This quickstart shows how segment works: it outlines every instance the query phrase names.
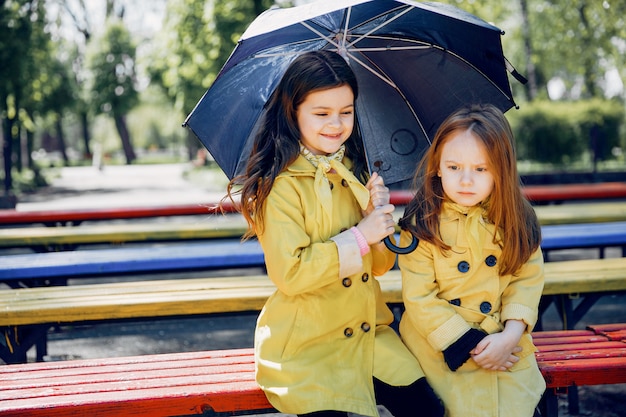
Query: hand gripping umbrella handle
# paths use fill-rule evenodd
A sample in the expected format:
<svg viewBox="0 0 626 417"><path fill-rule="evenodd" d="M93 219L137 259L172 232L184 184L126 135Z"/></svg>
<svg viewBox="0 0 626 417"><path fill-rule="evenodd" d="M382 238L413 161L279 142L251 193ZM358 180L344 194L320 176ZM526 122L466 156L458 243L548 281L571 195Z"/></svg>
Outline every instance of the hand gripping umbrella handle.
<svg viewBox="0 0 626 417"><path fill-rule="evenodd" d="M392 241L390 236L386 236L383 241L386 247L391 251L397 254L406 254L410 253L416 249L418 245L419 241L415 236L412 236L412 242L406 247L402 248L398 246Z"/></svg>

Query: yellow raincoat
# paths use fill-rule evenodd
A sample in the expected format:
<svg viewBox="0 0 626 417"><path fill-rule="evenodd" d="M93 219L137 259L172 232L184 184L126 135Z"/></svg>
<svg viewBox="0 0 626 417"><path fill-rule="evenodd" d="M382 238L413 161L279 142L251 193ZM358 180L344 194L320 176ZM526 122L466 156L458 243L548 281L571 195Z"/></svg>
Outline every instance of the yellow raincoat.
<svg viewBox="0 0 626 417"><path fill-rule="evenodd" d="M408 385L424 375L418 363L389 325L394 318L383 300L379 284L375 277L388 271L393 265L395 257L391 252L374 250L361 258L357 242L348 229L362 220L361 207L354 194L368 198L367 190L352 175L341 177L335 173L328 173L331 201L319 201L314 186L316 168L300 155L297 160L277 178L265 204L265 224L258 237L264 251L268 274L278 289L267 301L258 319L255 335L256 378L272 405L283 413L300 414L323 410L337 410L372 416L378 416L373 390L372 375L391 385ZM324 208L331 209L332 216L324 215Z"/></svg>
<svg viewBox="0 0 626 417"><path fill-rule="evenodd" d="M420 242L416 252L398 257L402 272L403 296L406 309L400 324L400 332L404 341L419 360L430 384L443 401L449 417L498 417L531 417L546 386L535 360L535 349L530 333L537 320L539 302L543 287L543 257L539 248L516 275L499 276L497 265L501 250L492 240L495 227L482 221L480 226L486 230L481 241L477 242L479 249L477 255L470 250L471 242L465 231L465 223L471 212L466 216L445 203L440 226L442 238L452 249L445 254L427 242ZM527 325L527 331L520 341L523 351L516 355L521 358L510 370L503 372L483 370L470 359L453 373L445 363L442 352L471 328L478 328L490 334L502 330L505 321L510 319L523 320ZM400 242L410 242L410 233L403 231Z"/></svg>

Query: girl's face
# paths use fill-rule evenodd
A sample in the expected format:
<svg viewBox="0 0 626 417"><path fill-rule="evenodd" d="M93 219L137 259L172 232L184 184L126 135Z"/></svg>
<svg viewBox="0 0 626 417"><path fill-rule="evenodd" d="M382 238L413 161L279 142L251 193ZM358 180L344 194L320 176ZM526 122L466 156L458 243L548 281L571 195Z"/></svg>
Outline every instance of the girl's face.
<svg viewBox="0 0 626 417"><path fill-rule="evenodd" d="M491 193L494 187L494 177L490 169L487 151L483 143L470 131L454 131L443 146L439 166L438 175L441 179L443 189L448 198L462 206L469 207L474 206L485 200Z"/></svg>
<svg viewBox="0 0 626 417"><path fill-rule="evenodd" d="M309 93L297 109L297 121L301 136L300 141L313 155L328 155L336 152L340 147L351 135L354 125L354 95L350 86L344 85L334 88L316 91Z"/></svg>

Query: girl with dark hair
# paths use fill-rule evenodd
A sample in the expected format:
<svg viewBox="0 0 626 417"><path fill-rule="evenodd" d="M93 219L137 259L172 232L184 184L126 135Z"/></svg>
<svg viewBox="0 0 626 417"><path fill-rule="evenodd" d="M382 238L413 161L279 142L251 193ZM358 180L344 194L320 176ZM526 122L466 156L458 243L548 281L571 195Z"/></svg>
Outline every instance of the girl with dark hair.
<svg viewBox="0 0 626 417"><path fill-rule="evenodd" d="M370 416L378 416L377 403L385 406L395 416L443 416L443 406L426 381L417 361L390 326L394 316L385 303L376 277L389 271L396 257L379 242L394 232L393 205L389 204L389 191L380 175L368 175L362 142L355 121L355 103L358 93L356 78L346 61L335 52L317 51L302 54L292 62L266 105L266 112L253 146L244 175L231 181L227 190L230 197L240 193L241 211L250 226L246 237L257 236L264 251L267 273L278 289L267 301L258 319L255 334L256 379L272 405L281 412L300 415L337 416L350 412Z"/></svg>
<svg viewBox="0 0 626 417"><path fill-rule="evenodd" d="M400 222L402 229L401 242L409 242L414 236L420 240L417 250L398 259L402 273L405 310L399 327L404 341L420 362L429 381L442 399L451 417L532 416L546 386L535 360L535 350L530 333L538 318L538 306L543 287L543 259L540 247L540 227L534 210L522 195L516 164L512 131L503 113L491 105L473 105L456 111L442 123L416 174L417 191Z"/></svg>

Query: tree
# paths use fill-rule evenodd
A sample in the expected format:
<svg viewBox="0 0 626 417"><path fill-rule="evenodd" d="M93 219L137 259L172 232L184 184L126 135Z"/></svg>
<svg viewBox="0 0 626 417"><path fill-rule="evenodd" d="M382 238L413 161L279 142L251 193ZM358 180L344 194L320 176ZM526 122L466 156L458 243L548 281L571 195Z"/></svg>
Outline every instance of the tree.
<svg viewBox="0 0 626 417"><path fill-rule="evenodd" d="M87 66L90 72L89 89L91 96L91 104L96 113L103 113L112 117L121 140L127 164L131 164L136 158L126 121L126 114L139 103L138 91L135 86L136 81L135 66L135 47L128 31L119 19L108 17L105 31L97 41L90 44L91 49L87 57Z"/></svg>
<svg viewBox="0 0 626 417"><path fill-rule="evenodd" d="M12 170L15 162L17 167L21 169L21 156L15 152L21 149L22 128L29 124L34 106L42 99L39 82L47 71L47 64L50 60L49 37L45 30L45 2L34 0L0 0L0 30L2 34L0 38L0 118L2 122L4 177L4 195L10 195L13 188Z"/></svg>
<svg viewBox="0 0 626 417"><path fill-rule="evenodd" d="M264 10L272 5L272 0L220 0L210 1L182 0L168 3L164 27L155 41L152 63L149 69L149 75L152 83L159 85L166 93L181 116L189 113L204 93L208 89L235 46L240 36L252 20ZM193 158L199 145L197 140L189 130L188 139L189 157Z"/></svg>
<svg viewBox="0 0 626 417"><path fill-rule="evenodd" d="M528 0L529 8L529 18L533 26L532 32L534 53L533 59L543 75L542 79L544 87L551 78L558 77L564 81L568 91L567 99L601 97L605 94L602 88L606 71L611 68L624 68L624 50L620 51L620 38L622 45L626 37L626 5L625 1L609 0L602 1L588 0Z"/></svg>

